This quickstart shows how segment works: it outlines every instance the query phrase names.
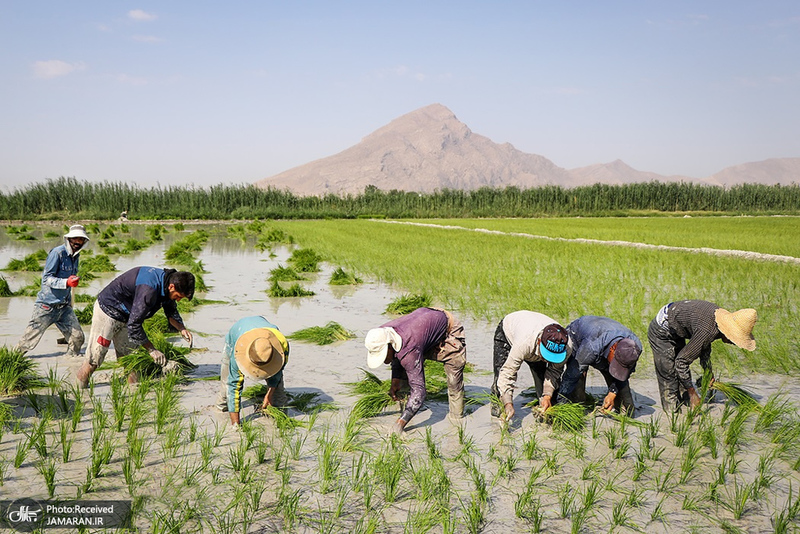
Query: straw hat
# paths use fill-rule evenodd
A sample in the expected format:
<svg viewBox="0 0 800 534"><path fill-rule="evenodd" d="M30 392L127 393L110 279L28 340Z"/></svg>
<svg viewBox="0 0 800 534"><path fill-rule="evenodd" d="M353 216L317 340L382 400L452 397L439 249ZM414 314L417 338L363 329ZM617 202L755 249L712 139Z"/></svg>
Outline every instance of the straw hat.
<svg viewBox="0 0 800 534"><path fill-rule="evenodd" d="M716 323L721 333L729 340L739 347L749 351L755 350L756 343L752 334L752 331L757 320L757 313L755 309L743 309L732 313L722 308L715 309L715 317Z"/></svg>
<svg viewBox="0 0 800 534"><path fill-rule="evenodd" d="M369 368L376 368L381 366L385 361L388 350L388 345L391 343L394 350L399 351L402 347L402 339L392 327L381 327L370 330L365 337L365 346L368 350L367 359L367 364Z"/></svg>
<svg viewBox="0 0 800 534"><path fill-rule="evenodd" d="M235 358L240 370L245 374L254 379L266 379L276 374L283 368L285 361L285 354L280 342L274 332L265 327L251 329L241 335L236 342L234 349Z"/></svg>

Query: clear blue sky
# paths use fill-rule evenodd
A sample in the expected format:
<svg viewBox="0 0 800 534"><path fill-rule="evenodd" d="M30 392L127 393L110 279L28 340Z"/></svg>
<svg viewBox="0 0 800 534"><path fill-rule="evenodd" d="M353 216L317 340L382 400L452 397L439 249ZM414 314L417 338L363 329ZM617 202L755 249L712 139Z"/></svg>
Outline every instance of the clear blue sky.
<svg viewBox="0 0 800 534"><path fill-rule="evenodd" d="M795 0L636 1L360 1L143 2L4 0L0 6L0 178L5 189L66 175L89 181L127 181L144 185L248 183L341 151L401 115L435 102L445 105L474 132L548 158L561 167L572 168L621 159L638 170L703 178L730 165L776 157L800 157L800 3Z"/></svg>

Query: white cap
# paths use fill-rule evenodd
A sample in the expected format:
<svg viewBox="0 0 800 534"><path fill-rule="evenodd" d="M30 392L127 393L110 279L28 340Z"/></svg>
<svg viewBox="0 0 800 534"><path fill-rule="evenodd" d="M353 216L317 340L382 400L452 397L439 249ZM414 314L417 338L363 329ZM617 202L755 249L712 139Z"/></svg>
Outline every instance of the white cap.
<svg viewBox="0 0 800 534"><path fill-rule="evenodd" d="M395 330L390 327L382 327L370 330L365 337L365 346L368 350L367 359L367 364L369 368L375 368L379 367L385 362L390 342L395 351L399 351L402 347L402 340Z"/></svg>

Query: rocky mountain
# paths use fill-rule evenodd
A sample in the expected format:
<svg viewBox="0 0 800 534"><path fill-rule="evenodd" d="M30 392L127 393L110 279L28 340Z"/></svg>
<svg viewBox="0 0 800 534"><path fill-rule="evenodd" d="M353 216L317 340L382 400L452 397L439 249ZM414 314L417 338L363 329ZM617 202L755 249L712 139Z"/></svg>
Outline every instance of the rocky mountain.
<svg viewBox="0 0 800 534"><path fill-rule="evenodd" d="M300 195L322 195L330 193L361 193L368 184L383 190L395 189L422 192L449 189L471 190L486 186L493 187L517 186L523 188L550 185L569 187L596 183L617 184L651 181L699 181L684 176L667 176L635 170L620 160L569 170L559 167L543 156L521 152L508 143L498 144L483 136L474 133L445 106L433 104L404 115L365 137L361 142L337 154L305 164L257 182L256 186L288 189ZM800 182L800 158L787 158L730 167L702 181L715 184L731 185L745 182L778 183Z"/></svg>

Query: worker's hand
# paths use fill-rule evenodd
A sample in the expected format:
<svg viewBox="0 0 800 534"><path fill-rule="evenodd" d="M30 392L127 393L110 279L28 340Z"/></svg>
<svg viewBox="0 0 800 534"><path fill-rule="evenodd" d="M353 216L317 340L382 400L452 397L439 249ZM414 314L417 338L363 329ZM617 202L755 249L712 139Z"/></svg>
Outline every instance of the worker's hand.
<svg viewBox="0 0 800 534"><path fill-rule="evenodd" d="M400 400L397 394L401 388L401 384L399 380L393 380L389 391L389 395L393 401L398 401Z"/></svg>
<svg viewBox="0 0 800 534"><path fill-rule="evenodd" d="M551 400L551 396L549 395L545 395L541 397L540 402L539 404L543 412L544 412L552 406Z"/></svg>
<svg viewBox="0 0 800 534"><path fill-rule="evenodd" d="M513 404L514 403L506 403L505 405L503 419L506 421L511 421L511 420L515 414L515 410Z"/></svg>
<svg viewBox="0 0 800 534"><path fill-rule="evenodd" d="M69 287L73 287L73 288L78 286L80 279L77 275L72 275L67 278L66 285Z"/></svg>
<svg viewBox="0 0 800 534"><path fill-rule="evenodd" d="M162 374L175 374L179 373L180 369L180 365L177 361L173 360L169 360L162 368Z"/></svg>
<svg viewBox="0 0 800 534"><path fill-rule="evenodd" d="M156 349L151 349L149 353L155 363L161 367L163 367L166 365L167 359L163 352Z"/></svg>
<svg viewBox="0 0 800 534"><path fill-rule="evenodd" d="M699 396L694 388L691 388L687 391L689 395L690 405L693 408L699 407L701 404L701 400Z"/></svg>
<svg viewBox="0 0 800 534"><path fill-rule="evenodd" d="M185 340L186 340L189 345L190 350L193 346L193 336L191 332L186 329L184 329L180 331L180 333L181 337Z"/></svg>
<svg viewBox="0 0 800 534"><path fill-rule="evenodd" d="M399 418L392 426L389 432L390 437L391 435L402 436L405 428L406 422Z"/></svg>
<svg viewBox="0 0 800 534"><path fill-rule="evenodd" d="M602 409L610 411L614 409L614 404L617 393L609 392L605 397L603 402Z"/></svg>

